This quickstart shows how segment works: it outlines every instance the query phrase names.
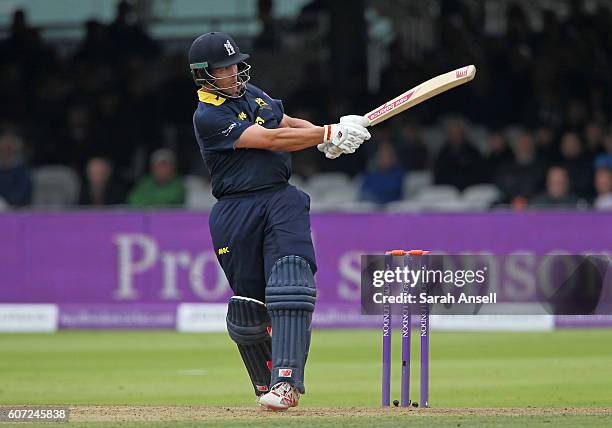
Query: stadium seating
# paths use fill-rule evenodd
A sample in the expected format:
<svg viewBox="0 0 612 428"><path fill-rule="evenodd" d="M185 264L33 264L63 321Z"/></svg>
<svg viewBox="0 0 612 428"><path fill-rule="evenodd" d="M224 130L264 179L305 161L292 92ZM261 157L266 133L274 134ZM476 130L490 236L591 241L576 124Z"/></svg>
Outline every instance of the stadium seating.
<svg viewBox="0 0 612 428"><path fill-rule="evenodd" d="M300 189L303 189L305 185L305 181L299 176L295 175L292 175L289 181L290 184Z"/></svg>
<svg viewBox="0 0 612 428"><path fill-rule="evenodd" d="M313 200L311 203L311 212L318 212L373 212L379 210L380 206L372 202L357 201L349 202L339 202L330 200L324 201L319 201Z"/></svg>
<svg viewBox="0 0 612 428"><path fill-rule="evenodd" d="M501 198L501 192L495 185L489 184L476 184L478 185L473 185L465 189L462 193L462 199L475 207L479 207L483 209L490 207Z"/></svg>
<svg viewBox="0 0 612 428"><path fill-rule="evenodd" d="M402 192L403 196L403 199L408 199L414 197L420 190L424 188L432 185L433 181L433 175L432 171L428 170L421 171L412 171L406 174L404 179Z"/></svg>
<svg viewBox="0 0 612 428"><path fill-rule="evenodd" d="M499 200L501 194L495 185L481 184L470 186L461 193L453 186L445 185L432 185L433 177L431 171L413 171L406 176L403 183L403 200L390 203L386 205L378 205L374 203L359 201L359 188L361 180L359 176L351 181L347 175L340 173L324 173L313 176L307 181L298 176L292 176L290 183L309 194L311 198L311 210L315 212L362 212L383 210L391 213L429 211L444 211L448 212L479 211L488 209ZM212 195L209 184L199 176L190 175L185 177L186 197L186 208L206 210L211 209L216 200Z"/></svg>
<svg viewBox="0 0 612 428"><path fill-rule="evenodd" d="M321 173L313 176L307 181L307 186L310 190L314 192L327 191L331 189L340 188L346 187L346 186L351 184L350 179L347 175L342 173L331 172L329 173Z"/></svg>
<svg viewBox="0 0 612 428"><path fill-rule="evenodd" d="M319 203L325 205L334 205L354 202L357 198L358 188L351 183L350 179L346 174L340 173L322 173L311 177L307 182L303 183L301 187L305 192L309 194L313 203Z"/></svg>
<svg viewBox="0 0 612 428"><path fill-rule="evenodd" d="M80 181L78 176L74 170L65 166L59 166L42 166L35 169L32 175L33 188L32 205L37 206L55 206L57 207L75 205L78 201L80 186Z"/></svg>
<svg viewBox="0 0 612 428"><path fill-rule="evenodd" d="M424 208L423 204L415 200L404 200L392 202L386 205L385 208L387 212L394 213L413 212L417 212L423 210Z"/></svg>
<svg viewBox="0 0 612 428"><path fill-rule="evenodd" d="M186 197L185 206L190 209L207 210L211 209L216 200L212 195L211 190L207 182L201 177L194 175L189 175L184 178L184 182L186 191Z"/></svg>
<svg viewBox="0 0 612 428"><path fill-rule="evenodd" d="M452 200L455 200L459 198L459 192L456 187L448 185L436 185L423 188L419 191L415 198L416 200L425 205L435 204L439 202L444 202Z"/></svg>
<svg viewBox="0 0 612 428"><path fill-rule="evenodd" d="M425 210L432 211L457 212L474 211L478 211L482 209L482 208L473 205L463 199L457 198L458 199L438 200L433 200L423 203Z"/></svg>

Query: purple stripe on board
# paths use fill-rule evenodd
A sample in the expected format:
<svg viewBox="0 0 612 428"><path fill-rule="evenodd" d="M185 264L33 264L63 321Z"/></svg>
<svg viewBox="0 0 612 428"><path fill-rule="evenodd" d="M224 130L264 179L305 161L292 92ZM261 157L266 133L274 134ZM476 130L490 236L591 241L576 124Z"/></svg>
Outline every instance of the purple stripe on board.
<svg viewBox="0 0 612 428"><path fill-rule="evenodd" d="M605 328L612 327L612 315L596 315L586 316L564 315L557 315L555 318L555 328Z"/></svg>

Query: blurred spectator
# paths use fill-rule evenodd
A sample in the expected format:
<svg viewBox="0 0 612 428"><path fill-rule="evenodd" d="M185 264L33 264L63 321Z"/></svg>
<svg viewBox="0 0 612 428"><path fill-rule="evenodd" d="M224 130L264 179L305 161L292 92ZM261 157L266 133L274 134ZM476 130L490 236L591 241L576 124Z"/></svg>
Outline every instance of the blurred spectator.
<svg viewBox="0 0 612 428"><path fill-rule="evenodd" d="M512 161L514 157L512 151L509 147L506 139L501 130L498 130L491 133L488 138L488 146L489 152L486 160L488 181L493 181L496 174L502 166Z"/></svg>
<svg viewBox="0 0 612 428"><path fill-rule="evenodd" d="M114 21L109 25L108 30L110 38L113 44L116 59L120 61L130 56L136 55L149 58L155 57L159 51L157 43L148 36L142 27L139 18L130 1L122 0L117 3L116 15Z"/></svg>
<svg viewBox="0 0 612 428"><path fill-rule="evenodd" d="M592 158L590 154L585 153L584 147L579 135L574 132L566 132L561 139L560 151L561 153L561 164L568 172L571 185L570 191L580 197L586 197L592 195L593 172L592 169Z"/></svg>
<svg viewBox="0 0 612 428"><path fill-rule="evenodd" d="M594 169L596 170L600 168L608 168L612 169L612 153L603 153L596 157L596 158L594 162Z"/></svg>
<svg viewBox="0 0 612 428"><path fill-rule="evenodd" d="M598 168L595 173L595 187L597 196L594 201L594 208L598 210L612 210L612 169L608 168Z"/></svg>
<svg viewBox="0 0 612 428"><path fill-rule="evenodd" d="M535 129L534 137L536 150L540 159L550 165L552 163L557 163L559 159L559 156L555 138L555 132L551 126L541 125Z"/></svg>
<svg viewBox="0 0 612 428"><path fill-rule="evenodd" d="M595 121L591 121L585 126L584 133L584 137L586 144L588 152L593 155L597 155L604 152L604 148L603 143L604 132L603 128L601 124Z"/></svg>
<svg viewBox="0 0 612 428"><path fill-rule="evenodd" d="M516 139L514 145L514 158L502 164L496 173L494 181L503 194L503 201L509 203L514 203L515 198L526 199L531 198L537 194L544 185L545 166L541 161L535 149L533 140L531 134L526 132L519 135Z"/></svg>
<svg viewBox="0 0 612 428"><path fill-rule="evenodd" d="M390 143L382 141L378 143L374 167L373 170L365 175L361 186L360 199L364 201L369 201L382 204L394 201L401 199L404 172L399 164L393 147Z"/></svg>
<svg viewBox="0 0 612 428"><path fill-rule="evenodd" d="M86 169L86 175L80 190L79 204L82 205L104 206L125 204L126 192L125 186L114 176L112 167L110 163L107 159L99 157L94 157L88 161Z"/></svg>
<svg viewBox="0 0 612 428"><path fill-rule="evenodd" d="M52 152L48 153L44 163L61 163L68 164L82 175L86 161L99 151L96 145L96 135L94 131L94 126L92 114L90 107L84 103L78 103L69 107L66 113L65 120L59 134L57 144Z"/></svg>
<svg viewBox="0 0 612 428"><path fill-rule="evenodd" d="M306 32L318 29L319 23L322 17L330 13L330 2L327 0L311 0L303 6L295 20L293 31L298 32Z"/></svg>
<svg viewBox="0 0 612 428"><path fill-rule="evenodd" d="M162 128L163 145L173 149L177 156L177 166L180 171L192 173L204 165L197 153L197 144L190 144L193 139L193 105L196 88L192 80L185 79L185 65L188 60L182 52L167 57L164 62L165 77L156 91L156 99L158 115Z"/></svg>
<svg viewBox="0 0 612 428"><path fill-rule="evenodd" d="M465 125L462 119L454 118L447 123L447 139L440 151L435 162L434 169L434 178L436 184L441 184L452 185L462 190L471 185L483 182L483 178L485 174L482 155L480 153L467 138L465 134Z"/></svg>
<svg viewBox="0 0 612 428"><path fill-rule="evenodd" d="M31 192L31 178L30 170L22 156L22 151L23 145L19 136L9 130L0 134L0 198L9 205L14 206L24 206L30 202Z"/></svg>
<svg viewBox="0 0 612 428"><path fill-rule="evenodd" d="M563 208L575 208L579 201L578 199L574 194L570 193L570 185L568 173L565 168L558 166L554 166L549 168L547 173L546 192L542 193L532 200L531 205L538 208L556 207Z"/></svg>
<svg viewBox="0 0 612 428"><path fill-rule="evenodd" d="M9 37L0 44L0 52L3 56L3 62L10 62L14 61L19 64L28 79L40 74L42 69L48 72L54 70L57 63L57 59L54 51L42 41L39 30L28 25L25 11L18 9L14 13Z"/></svg>
<svg viewBox="0 0 612 428"><path fill-rule="evenodd" d="M496 41L494 50L490 53L497 70L495 78L496 82L494 87L505 88L504 93L494 89L494 95L502 95L505 101L502 105L500 112L506 121L516 122L525 118L525 114L529 109L528 101L532 98L533 88L533 83L531 67L534 57L534 34L529 17L522 6L515 2L509 2L506 8L506 34L504 38ZM518 92L515 88L521 88Z"/></svg>
<svg viewBox="0 0 612 428"><path fill-rule="evenodd" d="M556 137L554 129L549 126L541 125L534 130L534 138L536 151L540 159L548 166L559 161L559 152L556 143Z"/></svg>
<svg viewBox="0 0 612 428"><path fill-rule="evenodd" d="M122 177L129 177L132 172L132 161L136 136L135 126L133 122L134 119L125 103L121 93L117 90L108 90L100 93L96 100L95 119L95 154L103 154L111 160L114 166L114 173Z"/></svg>
<svg viewBox="0 0 612 428"><path fill-rule="evenodd" d="M135 207L156 206L183 206L185 199L185 189L183 181L176 173L176 159L174 153L167 149L160 149L152 153L150 160L151 166L151 175L146 176L139 180L135 187L130 193L128 197L128 201L130 205Z"/></svg>
<svg viewBox="0 0 612 428"><path fill-rule="evenodd" d="M594 199L593 165L608 165L607 157L612 157L612 134L607 133L612 115L612 39L609 35L612 22L609 3L600 0L587 7L583 1L574 1L564 11L540 1L530 5L513 2L497 5L496 24L488 29L489 17L484 2L440 2L439 13L431 16L430 8L413 8L393 2L376 2L376 18L367 22L371 45L354 55L357 64L366 57L380 62L381 69L370 74L366 94L364 85L338 92L331 89L334 76L328 72L335 59L328 50L337 43L326 43L336 29L333 20L342 11L327 0L310 0L286 27L294 29L287 42L278 33L284 31L284 23L274 16L274 0L257 0L261 34L244 42L255 48L274 49L282 58L293 54L287 45L306 52L295 65L304 71L285 92L271 87L271 93L284 98L288 112L308 111L314 123L327 123L348 112L365 111L406 90L408 82L421 82L462 62L478 64L478 78L470 84L411 111L412 123L403 127L399 118L382 127L399 126L394 143L400 165L407 171L432 168L428 141L421 141L420 126L436 126L440 114L470 105L466 111L476 123L490 127L511 122L521 127L534 127L535 157L526 148L510 158L505 141L495 130L489 140L490 153L483 165L479 152L467 142L462 126L449 125L447 142L435 162L435 180L462 188L472 183L502 179L509 194L537 194L543 187L545 167L562 164L568 171L575 196ZM11 121L27 132L28 158L32 165L67 164L84 174L86 161L101 154L111 161L116 175L134 182L145 172L147 154L160 147L170 147L177 156L176 170L186 172L203 165L195 161L191 117L196 98L182 47L189 42L171 38L162 39L168 55L159 59L160 44L150 37L139 12L148 10L137 1L115 1L118 10L112 24L90 20L85 23L86 33L82 40L44 40L45 28L32 27L24 10L16 11L0 45L0 99L0 122ZM362 172L368 159L374 157L376 145L370 143L353 155L329 162L314 149L295 154L296 173L308 176L319 170L343 171L352 175ZM416 38L401 19L409 8L419 22L431 22L432 29ZM286 70L260 64L253 69L255 85L259 72L276 82L285 77ZM348 76L362 81L361 71ZM390 141L392 136L384 135L375 141ZM505 29L501 34L489 29Z"/></svg>
<svg viewBox="0 0 612 428"><path fill-rule="evenodd" d="M85 62L91 62L96 64L105 63L110 63L113 52L113 48L106 26L96 20L87 20L85 25L86 29L85 37L78 48L74 58L76 61Z"/></svg>
<svg viewBox="0 0 612 428"><path fill-rule="evenodd" d="M588 111L587 113L586 107L583 101L578 99L570 100L566 107L567 111L566 114L566 122L565 126L567 130L576 132L580 132L586 126Z"/></svg>
<svg viewBox="0 0 612 428"><path fill-rule="evenodd" d="M261 24L261 30L254 40L254 48L257 49L274 50L279 48L283 38L281 32L280 26L276 19L274 18L273 13L274 4L273 0L258 0L257 4L258 12L258 17Z"/></svg>
<svg viewBox="0 0 612 428"><path fill-rule="evenodd" d="M401 127L398 137L395 139L398 155L402 166L405 170L410 171L422 170L429 167L429 154L427 146L424 144L416 124L410 123Z"/></svg>

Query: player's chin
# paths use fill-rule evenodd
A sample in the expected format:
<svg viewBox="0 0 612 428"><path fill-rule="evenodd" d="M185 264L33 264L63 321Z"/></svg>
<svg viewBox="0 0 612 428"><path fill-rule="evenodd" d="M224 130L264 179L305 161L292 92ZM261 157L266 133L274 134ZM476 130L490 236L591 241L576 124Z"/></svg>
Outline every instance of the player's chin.
<svg viewBox="0 0 612 428"><path fill-rule="evenodd" d="M240 88L241 87L237 86L224 90L224 92L229 96L237 96L239 93Z"/></svg>

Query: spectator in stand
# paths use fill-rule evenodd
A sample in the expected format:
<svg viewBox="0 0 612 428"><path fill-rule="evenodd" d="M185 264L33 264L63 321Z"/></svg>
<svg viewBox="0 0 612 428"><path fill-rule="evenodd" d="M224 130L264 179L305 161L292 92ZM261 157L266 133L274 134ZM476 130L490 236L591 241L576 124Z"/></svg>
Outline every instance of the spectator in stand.
<svg viewBox="0 0 612 428"><path fill-rule="evenodd" d="M151 167L151 175L146 176L141 179L130 193L128 199L129 204L134 207L157 206L183 206L185 199L185 189L183 181L176 173L176 159L174 153L168 149L159 149L152 154L150 159Z"/></svg>
<svg viewBox="0 0 612 428"><path fill-rule="evenodd" d="M595 121L591 121L585 126L584 133L584 139L586 143L586 147L588 152L592 155L598 155L604 152L603 137L604 139L604 131L603 127L599 122Z"/></svg>
<svg viewBox="0 0 612 428"><path fill-rule="evenodd" d="M572 132L567 132L562 135L560 148L561 156L561 164L568 172L571 185L570 191L581 198L592 196L593 192L592 186L593 184L592 156L585 152L584 146L579 134Z"/></svg>
<svg viewBox="0 0 612 428"><path fill-rule="evenodd" d="M596 158L594 162L594 169L597 170L601 168L607 168L612 169L612 153L603 153L596 157Z"/></svg>
<svg viewBox="0 0 612 428"><path fill-rule="evenodd" d="M0 199L3 199L5 203L11 206L23 206L29 203L31 195L31 183L30 170L22 156L22 150L23 146L22 141L18 135L10 131L5 131L0 136Z"/></svg>
<svg viewBox="0 0 612 428"><path fill-rule="evenodd" d="M406 171L412 171L423 170L429 167L430 163L428 148L427 148L422 139L417 125L413 123L408 123L401 127L399 134L395 141L400 162Z"/></svg>
<svg viewBox="0 0 612 428"><path fill-rule="evenodd" d="M142 57L151 58L156 57L160 49L156 41L150 38L144 28L142 23L131 2L126 0L122 0L117 3L116 15L114 20L108 27L108 34L113 44L116 57L119 63L132 55L137 55Z"/></svg>
<svg viewBox="0 0 612 428"><path fill-rule="evenodd" d="M566 117L564 125L566 131L580 132L586 125L588 117L587 118L588 114L585 103L579 99L571 99L566 105Z"/></svg>
<svg viewBox="0 0 612 428"><path fill-rule="evenodd" d="M547 174L546 191L542 193L532 200L531 205L537 208L575 208L579 201L577 197L570 192L570 187L569 176L567 170L560 166L554 166L549 168Z"/></svg>
<svg viewBox="0 0 612 428"><path fill-rule="evenodd" d="M360 200L367 201L383 204L401 199L404 171L399 164L396 154L391 143L382 141L378 145L375 160L375 165L372 171L365 175L360 190Z"/></svg>
<svg viewBox="0 0 612 428"><path fill-rule="evenodd" d="M506 139L501 130L496 130L491 133L488 138L488 146L489 152L486 160L488 181L494 181L495 176L502 166L512 161L514 157L512 150L509 147Z"/></svg>
<svg viewBox="0 0 612 428"><path fill-rule="evenodd" d="M126 197L126 187L113 175L113 167L107 159L100 157L94 157L87 162L86 175L80 190L79 203L81 205L103 206L124 204Z"/></svg>
<svg viewBox="0 0 612 428"><path fill-rule="evenodd" d="M56 154L56 164L61 162L68 163L73 168L81 174L83 174L83 170L88 159L92 157L98 150L98 146L96 144L95 123L91 108L84 103L80 103L72 106L68 109L65 120L65 126L63 130L62 138L59 143L60 152Z"/></svg>
<svg viewBox="0 0 612 428"><path fill-rule="evenodd" d="M258 0L257 5L258 13L258 17L261 24L261 30L254 40L253 47L257 50L261 49L266 50L275 50L279 48L283 38L279 22L275 18L273 14L274 5L273 0Z"/></svg>
<svg viewBox="0 0 612 428"><path fill-rule="evenodd" d="M530 133L525 132L517 136L514 142L514 154L513 159L502 164L496 172L494 176L494 181L503 194L502 201L513 205L518 204L533 197L543 188L544 184L545 167L537 153L534 144L533 139Z"/></svg>
<svg viewBox="0 0 612 428"><path fill-rule="evenodd" d="M485 175L483 159L480 153L466 137L464 120L457 118L453 118L448 121L447 128L447 139L445 143L442 147L436 159L434 166L434 176L436 184L441 184L452 185L462 190L471 185L483 182L484 175Z"/></svg>
<svg viewBox="0 0 612 428"><path fill-rule="evenodd" d="M74 56L74 60L78 62L90 62L96 64L110 63L113 53L113 47L106 26L97 20L92 19L87 21L85 25L86 29L86 33Z"/></svg>
<svg viewBox="0 0 612 428"><path fill-rule="evenodd" d="M574 176L583 160L560 158L559 132L572 131L584 138L583 157L604 156L600 146L612 157L612 135L601 135L608 127L612 112L612 73L608 73L612 49L610 2L599 1L592 7L573 7L586 2L576 1L563 13L545 6L508 4L506 16L500 8L499 23L507 32L498 35L485 31L486 9L482 2L440 2L440 12L433 18L426 9L416 11L418 19L433 19L431 31L437 43L422 53L400 30L393 39L382 38L376 50L391 61L381 73L379 91L363 96L364 85L343 92L341 98L331 88L337 78L328 74L329 62L321 61L318 47L303 58L303 76L285 89L293 94L285 103L287 108L311 111L317 122L342 115L357 103L364 112L406 90L406 82L419 82L457 66L454 58L472 58L465 62L481 64L478 78L459 92L452 91L436 102L424 104L410 113L416 125L403 127L399 118L380 126L399 126L402 143L395 145L401 165L409 171L432 166L418 140L418 124L432 124L442 111L470 104L469 114L475 122L489 127L514 118L525 127L535 124L534 138L538 161L548 166L561 164L567 167L577 191L592 199L594 194L591 164L587 175ZM184 68L183 52L160 58L160 44L149 35L136 1L115 1L117 13L111 24L84 20L86 33L82 40L56 41L51 45L44 37L47 32L30 25L25 10L16 10L0 41L0 99L9 101L0 104L0 121L16 122L27 134L30 165L67 164L84 174L85 162L101 153L112 161L114 174L134 182L145 172L147 154L162 146L172 148L176 154L178 171L190 171L193 148L181 143L192 131L191 112L185 113L180 106L191 106L182 100L192 96L193 83ZM464 187L475 182L497 179L497 166L505 164L503 152L493 151L488 163L479 167L479 153L462 140L459 144L447 143L435 164L436 181ZM312 0L286 29L293 32L289 45L299 47L329 39L332 20L341 11L326 0ZM278 50L280 55L292 54L285 41L273 36L284 31L284 23L274 15L278 0L258 0L259 21L265 30L250 42L260 47ZM308 175L317 170L342 170L352 175L363 172L368 152L360 151L355 158L341 157L332 163L318 156L320 162L307 164L301 173ZM376 2L376 28L399 27L403 10L392 2ZM268 76L278 82L286 71L270 68ZM156 70L153 77L142 79L144 69ZM532 28L532 21L539 13L541 25ZM359 48L354 60L369 53ZM496 135L489 144L502 144Z"/></svg>
<svg viewBox="0 0 612 428"><path fill-rule="evenodd" d="M2 55L3 63L7 62L16 62L28 81L35 78L40 77L40 70L43 69L48 72L56 69L58 61L55 51L47 44L42 40L39 29L29 25L27 16L25 10L19 9L14 11L9 36L0 43L0 52Z"/></svg>
<svg viewBox="0 0 612 428"><path fill-rule="evenodd" d="M594 208L598 210L612 210L612 169L603 167L596 170L595 175L595 187L597 195L594 201Z"/></svg>
<svg viewBox="0 0 612 428"><path fill-rule="evenodd" d="M552 127L545 125L541 125L536 128L534 135L536 151L540 159L548 165L548 166L553 163L557 163L559 159L558 149L556 143L556 137L555 132Z"/></svg>

